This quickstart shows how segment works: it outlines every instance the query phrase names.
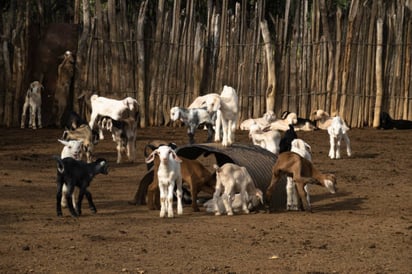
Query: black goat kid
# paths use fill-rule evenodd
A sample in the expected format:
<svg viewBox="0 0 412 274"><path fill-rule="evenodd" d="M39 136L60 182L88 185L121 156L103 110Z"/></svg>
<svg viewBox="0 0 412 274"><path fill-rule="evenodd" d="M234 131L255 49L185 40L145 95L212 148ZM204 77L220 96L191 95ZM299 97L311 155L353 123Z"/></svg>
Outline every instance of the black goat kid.
<svg viewBox="0 0 412 274"><path fill-rule="evenodd" d="M62 159L58 156L53 156L57 162L57 183L56 206L57 216L62 216L61 201L63 184L66 184L67 188L66 198L68 202L68 207L72 216L77 217L81 215L81 205L85 194L89 204L90 209L93 213L97 213L96 208L93 202L91 193L87 189L95 176L100 173L103 174L108 174L108 165L106 159L98 159L92 163L88 163L81 161L79 161L69 157ZM74 208L71 199L75 187L79 187L79 196L77 202L77 213Z"/></svg>

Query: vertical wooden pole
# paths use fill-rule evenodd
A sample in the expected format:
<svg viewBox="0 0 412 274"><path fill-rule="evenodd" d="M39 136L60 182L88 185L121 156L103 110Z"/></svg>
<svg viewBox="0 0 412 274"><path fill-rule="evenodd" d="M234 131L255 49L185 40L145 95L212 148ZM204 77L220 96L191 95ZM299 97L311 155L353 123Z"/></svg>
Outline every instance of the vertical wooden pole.
<svg viewBox="0 0 412 274"><path fill-rule="evenodd" d="M383 30L383 20L380 18L378 18L377 23L377 37L376 58L376 62L375 60L376 66L375 70L376 78L376 94L375 109L373 123L373 127L375 128L379 127L380 123L380 118L382 99L383 92L382 69L382 51L383 33L382 28Z"/></svg>

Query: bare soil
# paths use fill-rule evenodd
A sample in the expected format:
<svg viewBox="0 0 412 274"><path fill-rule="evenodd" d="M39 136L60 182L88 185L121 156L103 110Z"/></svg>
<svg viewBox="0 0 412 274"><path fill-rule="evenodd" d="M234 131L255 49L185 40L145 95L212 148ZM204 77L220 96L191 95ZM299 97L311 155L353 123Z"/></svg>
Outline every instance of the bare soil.
<svg viewBox="0 0 412 274"><path fill-rule="evenodd" d="M72 218L66 208L63 217L56 217L55 200L56 163L51 156L60 153L62 147L57 141L63 131L56 129L0 129L0 273L412 273L412 190L411 131L363 129L353 129L349 132L354 155L349 159L343 151L343 159L331 160L327 157L329 144L326 131L298 132L298 136L312 145L314 163L320 170L335 173L338 179L338 193L334 195L317 186L312 188L313 213L280 211L271 213L263 212L230 216L215 216L203 210L194 213L189 205L185 205L183 215L170 219L160 219L158 211L148 210L145 205L133 206L129 204L146 169L143 156L143 147L149 140L163 138L181 145L187 143L186 128L159 127L138 130L138 157L135 163L116 164L115 146L109 136L96 147L96 156L108 159L110 163L109 175L97 175L90 187L98 212L92 215L85 203L82 217ZM237 142L250 143L246 132L237 131ZM206 132L199 131L195 139L206 140Z"/></svg>

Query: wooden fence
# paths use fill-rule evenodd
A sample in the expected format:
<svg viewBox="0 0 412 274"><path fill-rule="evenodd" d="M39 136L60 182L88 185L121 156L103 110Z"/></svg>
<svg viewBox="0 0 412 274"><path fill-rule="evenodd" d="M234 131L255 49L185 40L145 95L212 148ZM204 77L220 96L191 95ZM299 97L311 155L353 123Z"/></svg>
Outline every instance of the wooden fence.
<svg viewBox="0 0 412 274"><path fill-rule="evenodd" d="M81 94L97 93L104 96L119 98L133 95L141 104L141 126L170 125L169 109L174 106L188 106L193 99L199 95L214 92L220 93L223 85L231 85L237 90L240 101L240 120L261 116L269 107L279 115L283 110L296 111L299 116L309 118L312 111L321 108L333 113L340 113L351 127L374 126L374 114L383 111L389 112L393 117L412 120L412 73L411 69L412 43L412 14L410 0L386 1L351 1L349 6L332 5L330 1L321 0L307 1L285 1L285 11L281 14L273 14L267 7L267 1L255 1L252 6L249 1L207 1L207 7L199 7L204 1L173 1L172 5L167 1L140 1L138 5L128 6L125 1L107 0L107 6L103 6L100 0L96 0L92 10L87 1L83 1L83 17L77 52L77 72L74 84L74 110L87 114L87 104L76 99ZM15 89L15 100L21 98L27 84L9 86L7 80L0 80L0 123L15 127L17 119L10 119L7 115L19 116L16 103L14 110L6 110L5 92ZM207 12L203 17L198 14L201 8ZM376 30L382 21L382 34ZM0 58L0 64L4 64L4 58Z"/></svg>

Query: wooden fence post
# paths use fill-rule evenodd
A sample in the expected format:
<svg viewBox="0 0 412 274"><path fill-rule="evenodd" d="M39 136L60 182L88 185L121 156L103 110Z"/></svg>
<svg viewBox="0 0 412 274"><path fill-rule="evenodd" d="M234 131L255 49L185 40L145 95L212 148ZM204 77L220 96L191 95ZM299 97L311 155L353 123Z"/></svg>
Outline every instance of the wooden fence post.
<svg viewBox="0 0 412 274"><path fill-rule="evenodd" d="M382 79L382 49L383 35L382 31L383 27L383 20L380 18L378 18L377 23L377 36L376 59L376 67L375 71L376 77L376 94L375 109L373 122L373 126L374 128L378 128L380 124L380 118L382 99L383 84Z"/></svg>

